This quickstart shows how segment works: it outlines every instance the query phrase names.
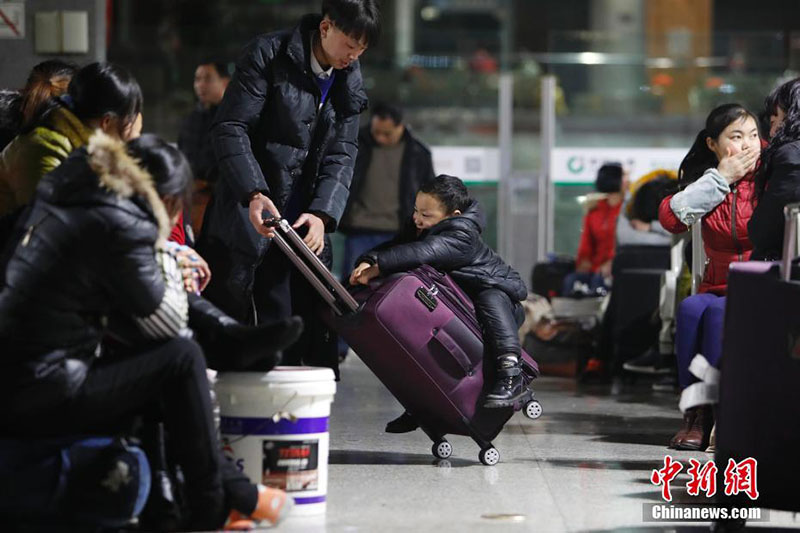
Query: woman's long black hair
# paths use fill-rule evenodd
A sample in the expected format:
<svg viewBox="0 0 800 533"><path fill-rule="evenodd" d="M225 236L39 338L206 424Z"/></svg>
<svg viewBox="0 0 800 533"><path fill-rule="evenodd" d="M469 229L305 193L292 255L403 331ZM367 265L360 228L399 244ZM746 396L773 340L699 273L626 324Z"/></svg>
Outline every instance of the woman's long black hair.
<svg viewBox="0 0 800 533"><path fill-rule="evenodd" d="M707 146L707 138L718 139L721 134L730 124L747 117L752 117L758 125L758 118L743 106L735 103L721 105L713 109L707 117L704 129L699 132L692 146L680 165L679 170L679 188L682 190L691 183L697 180L708 169L717 166L719 162L716 154Z"/></svg>
<svg viewBox="0 0 800 533"><path fill-rule="evenodd" d="M69 99L69 104L77 117L84 122L88 120L97 119L109 115L119 118L123 126L132 123L142 110L143 100L141 89L138 83L128 70L115 64L104 62L90 64L80 69L72 79L68 89Z"/></svg>
<svg viewBox="0 0 800 533"><path fill-rule="evenodd" d="M768 117L777 114L778 108L785 112L784 120L762 155L762 165L756 177L757 192L759 197L763 194L771 171L771 160L778 148L789 143L800 140L800 78L796 78L783 84L774 90L765 100L765 113Z"/></svg>
<svg viewBox="0 0 800 533"><path fill-rule="evenodd" d="M153 134L143 134L143 135L127 143L127 150L152 177L158 194L163 199L171 197L179 198L186 202L191 189L192 178L192 170L186 158L179 149Z"/></svg>

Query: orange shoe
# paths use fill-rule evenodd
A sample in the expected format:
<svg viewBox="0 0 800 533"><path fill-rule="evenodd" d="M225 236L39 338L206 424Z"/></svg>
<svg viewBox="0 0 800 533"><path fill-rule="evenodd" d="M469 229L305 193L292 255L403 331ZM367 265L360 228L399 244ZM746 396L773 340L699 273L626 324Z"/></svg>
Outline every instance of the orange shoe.
<svg viewBox="0 0 800 533"><path fill-rule="evenodd" d="M258 500L255 510L251 513L250 518L256 521L266 521L275 526L284 519L290 512L294 505L294 500L290 497L282 490L269 487L259 484L258 487Z"/></svg>
<svg viewBox="0 0 800 533"><path fill-rule="evenodd" d="M250 531L256 528L256 522L243 515L239 511L233 510L230 513L228 518L223 527L223 531Z"/></svg>

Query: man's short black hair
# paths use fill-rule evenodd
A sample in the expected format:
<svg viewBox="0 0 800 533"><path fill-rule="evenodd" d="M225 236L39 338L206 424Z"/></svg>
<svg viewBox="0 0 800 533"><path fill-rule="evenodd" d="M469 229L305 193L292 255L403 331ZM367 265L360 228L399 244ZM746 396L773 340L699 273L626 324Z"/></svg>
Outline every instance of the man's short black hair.
<svg viewBox="0 0 800 533"><path fill-rule="evenodd" d="M220 61L209 59L210 60L205 60L198 63L198 66L202 66L207 65L213 66L216 71L221 78L231 78L230 72L228 68L228 63Z"/></svg>
<svg viewBox="0 0 800 533"><path fill-rule="evenodd" d="M388 118L392 119L395 125L400 125L403 121L403 112L401 108L395 105L379 101L372 105L371 117L378 117L382 119L386 119Z"/></svg>
<svg viewBox="0 0 800 533"><path fill-rule="evenodd" d="M359 41L365 40L367 46L372 46L376 44L379 37L381 24L379 7L376 0L322 0L322 16L328 16L335 26L347 35Z"/></svg>
<svg viewBox="0 0 800 533"><path fill-rule="evenodd" d="M467 188L461 179L448 175L442 174L424 182L419 191L430 195L438 199L444 206L449 214L457 210L463 212L468 208L472 201Z"/></svg>

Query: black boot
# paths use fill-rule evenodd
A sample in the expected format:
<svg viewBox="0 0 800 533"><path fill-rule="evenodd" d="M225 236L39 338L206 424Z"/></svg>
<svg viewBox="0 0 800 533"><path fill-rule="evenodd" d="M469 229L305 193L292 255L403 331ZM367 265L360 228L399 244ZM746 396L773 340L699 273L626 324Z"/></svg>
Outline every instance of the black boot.
<svg viewBox="0 0 800 533"><path fill-rule="evenodd" d="M419 426L415 419L414 419L410 413L405 412L397 418L386 424L385 432L398 434L401 433L405 433L415 431Z"/></svg>
<svg viewBox="0 0 800 533"><path fill-rule="evenodd" d="M496 373L496 380L491 390L486 396L484 407L489 408L496 408L513 406L516 402L520 400L531 392L524 382L518 356L511 354L512 355L502 356L499 360L499 367Z"/></svg>
<svg viewBox="0 0 800 533"><path fill-rule="evenodd" d="M253 326L241 324L205 299L195 295L189 295L189 326L193 331L206 356L210 368L222 371L241 371L245 370L268 371L280 362L281 351L290 346L298 339L303 329L303 320L295 316L272 323Z"/></svg>

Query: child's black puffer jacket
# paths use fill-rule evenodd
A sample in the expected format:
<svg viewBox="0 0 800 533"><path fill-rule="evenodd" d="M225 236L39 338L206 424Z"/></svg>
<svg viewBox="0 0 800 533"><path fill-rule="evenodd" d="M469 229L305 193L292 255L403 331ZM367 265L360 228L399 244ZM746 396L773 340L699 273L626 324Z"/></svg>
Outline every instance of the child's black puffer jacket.
<svg viewBox="0 0 800 533"><path fill-rule="evenodd" d="M378 247L359 258L355 264L365 262L378 265L382 275L406 271L427 264L450 275L468 294L473 295L485 289L496 288L502 290L514 301L523 301L527 296L527 289L519 274L482 240L481 234L485 226L485 217L479 203L473 200L463 214L446 219L418 235L413 221L409 221L395 239Z"/></svg>

